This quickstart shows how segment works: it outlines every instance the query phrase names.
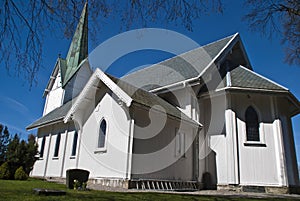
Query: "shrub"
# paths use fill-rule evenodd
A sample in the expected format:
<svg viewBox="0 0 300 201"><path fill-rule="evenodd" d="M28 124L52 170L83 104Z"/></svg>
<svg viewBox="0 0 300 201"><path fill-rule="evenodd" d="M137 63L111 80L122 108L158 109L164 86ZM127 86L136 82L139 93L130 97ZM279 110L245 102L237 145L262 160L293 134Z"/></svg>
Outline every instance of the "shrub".
<svg viewBox="0 0 300 201"><path fill-rule="evenodd" d="M7 162L3 163L0 167L0 179L10 179L11 173L10 175L10 171L9 164Z"/></svg>
<svg viewBox="0 0 300 201"><path fill-rule="evenodd" d="M28 176L25 172L22 166L20 166L16 171L14 175L15 180L27 180L28 178Z"/></svg>
<svg viewBox="0 0 300 201"><path fill-rule="evenodd" d="M66 172L66 183L68 188L73 189L74 189L74 185L76 179L77 182L78 180L79 186L75 186L75 188L81 186L83 182L87 182L89 177L89 171L81 169L68 169Z"/></svg>

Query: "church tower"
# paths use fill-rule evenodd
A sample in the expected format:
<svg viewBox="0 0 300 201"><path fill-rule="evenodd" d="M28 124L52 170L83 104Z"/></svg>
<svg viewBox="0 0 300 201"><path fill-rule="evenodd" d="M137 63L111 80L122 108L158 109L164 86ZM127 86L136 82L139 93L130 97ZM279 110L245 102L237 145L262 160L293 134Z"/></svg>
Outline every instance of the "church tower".
<svg viewBox="0 0 300 201"><path fill-rule="evenodd" d="M58 58L43 95L46 99L43 115L45 115L55 109L61 106L67 102L71 100L78 95L88 80L92 73L87 59L88 53L88 18L87 3L85 3L80 19L70 45L66 59Z"/></svg>

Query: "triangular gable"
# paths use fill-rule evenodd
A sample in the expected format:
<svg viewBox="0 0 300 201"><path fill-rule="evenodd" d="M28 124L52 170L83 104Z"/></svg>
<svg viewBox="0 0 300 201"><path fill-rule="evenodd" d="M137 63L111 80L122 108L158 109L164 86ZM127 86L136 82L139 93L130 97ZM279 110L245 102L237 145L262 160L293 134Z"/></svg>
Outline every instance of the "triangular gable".
<svg viewBox="0 0 300 201"><path fill-rule="evenodd" d="M186 115L173 105L166 101L160 97L152 93L140 88L137 88L122 80L114 77L110 75L108 75L112 81L113 81L133 99L133 104L137 104L147 108L150 109L150 108L155 110L159 112L166 113L170 116L177 118L201 127L202 125L198 122L197 122ZM158 105L162 107L163 108L160 108L154 107Z"/></svg>
<svg viewBox="0 0 300 201"><path fill-rule="evenodd" d="M64 120L65 123L69 121L71 117L72 114L76 111L80 104L84 102L84 101L89 99L87 98L88 94L95 94L95 90L97 89L97 85L99 80L103 82L113 93L117 95L120 100L124 102L127 107L131 106L132 98L129 96L115 83L103 72L99 69L97 68L87 83L78 97L65 117Z"/></svg>
<svg viewBox="0 0 300 201"><path fill-rule="evenodd" d="M63 83L63 79L66 71L66 60L62 59L63 58L58 58L55 64L55 66L51 74L46 87L44 91L43 97L47 97L46 96L49 91L51 91L53 85L58 74L59 73L61 74L60 79L61 79L60 82Z"/></svg>
<svg viewBox="0 0 300 201"><path fill-rule="evenodd" d="M96 69L94 73L84 88L81 93L73 104L73 105L64 119L65 123L69 121L72 115L76 110L80 108L80 104L82 104L87 101L93 101L93 97L95 97L95 93L98 88L99 81L105 84L128 108L134 103L141 105L150 109L151 108L156 105L159 105L163 107L165 112L169 115L201 127L202 125L198 122L191 119L175 107L159 97L149 92L142 89L137 88L119 79L112 76L106 74L99 69Z"/></svg>
<svg viewBox="0 0 300 201"><path fill-rule="evenodd" d="M51 91L52 88L56 78L59 72L61 72L60 66L60 62L61 58L58 58L55 64L55 66L51 74L45 89L43 95L43 97L47 97L45 96L47 95L49 91Z"/></svg>

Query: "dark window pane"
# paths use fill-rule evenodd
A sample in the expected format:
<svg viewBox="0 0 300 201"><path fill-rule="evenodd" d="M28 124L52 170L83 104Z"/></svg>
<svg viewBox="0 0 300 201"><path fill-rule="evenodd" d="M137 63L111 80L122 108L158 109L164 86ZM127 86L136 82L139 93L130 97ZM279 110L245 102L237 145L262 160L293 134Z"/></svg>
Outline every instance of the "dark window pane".
<svg viewBox="0 0 300 201"><path fill-rule="evenodd" d="M105 143L106 129L107 125L105 120L103 119L100 125L99 135L98 144L98 148L100 148L104 147Z"/></svg>
<svg viewBox="0 0 300 201"><path fill-rule="evenodd" d="M54 157L58 157L59 149L60 144L61 134L58 134L56 140L55 148Z"/></svg>
<svg viewBox="0 0 300 201"><path fill-rule="evenodd" d="M75 131L73 139L72 153L71 156L75 156L76 155L77 143L78 139L78 135L77 131Z"/></svg>
<svg viewBox="0 0 300 201"><path fill-rule="evenodd" d="M45 140L46 140L45 135L42 140L40 152L40 157L42 158L44 154Z"/></svg>
<svg viewBox="0 0 300 201"><path fill-rule="evenodd" d="M250 106L250 107L247 108L246 113L246 129L247 141L260 141L259 131L259 127L258 116L254 108Z"/></svg>

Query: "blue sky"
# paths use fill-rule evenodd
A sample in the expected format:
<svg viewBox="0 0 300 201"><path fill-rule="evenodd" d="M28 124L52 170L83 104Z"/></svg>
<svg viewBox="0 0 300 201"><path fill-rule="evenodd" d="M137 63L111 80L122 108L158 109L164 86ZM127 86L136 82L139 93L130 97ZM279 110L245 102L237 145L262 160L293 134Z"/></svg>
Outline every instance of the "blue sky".
<svg viewBox="0 0 300 201"><path fill-rule="evenodd" d="M239 32L252 65L255 71L264 76L286 87L300 100L300 66L290 66L284 63L284 52L282 47L280 38L276 37L271 40L259 33L249 31L246 23L242 21L242 17L247 10L239 1L226 1L224 4L225 9L223 15L219 14L212 14L208 16L203 16L201 19L194 21L194 31L190 32L186 30L179 24L178 26L171 24L161 26L159 23L150 24L149 27L164 28L176 31L189 37L201 45L203 45L233 34ZM0 68L0 72L2 76L0 80L0 123L9 127L11 134L19 133L22 138L27 138L28 132L25 131L25 127L41 116L43 109L44 101L42 95L59 53L65 58L71 40L62 39L63 32L60 38L46 34L44 40L43 67L38 74L38 84L29 90L28 83L22 79L8 74L4 68ZM123 57L110 68L110 73L116 76L120 76L131 69L139 66L157 62L170 56L169 54L159 53L149 54L149 52L145 51ZM120 26L114 19L105 19L101 29L97 34L99 39L99 43L89 41L89 52L102 42L120 33ZM292 119L295 140L298 159L300 163L300 114ZM140 28L137 24L134 28ZM36 131L30 131L35 133Z"/></svg>

